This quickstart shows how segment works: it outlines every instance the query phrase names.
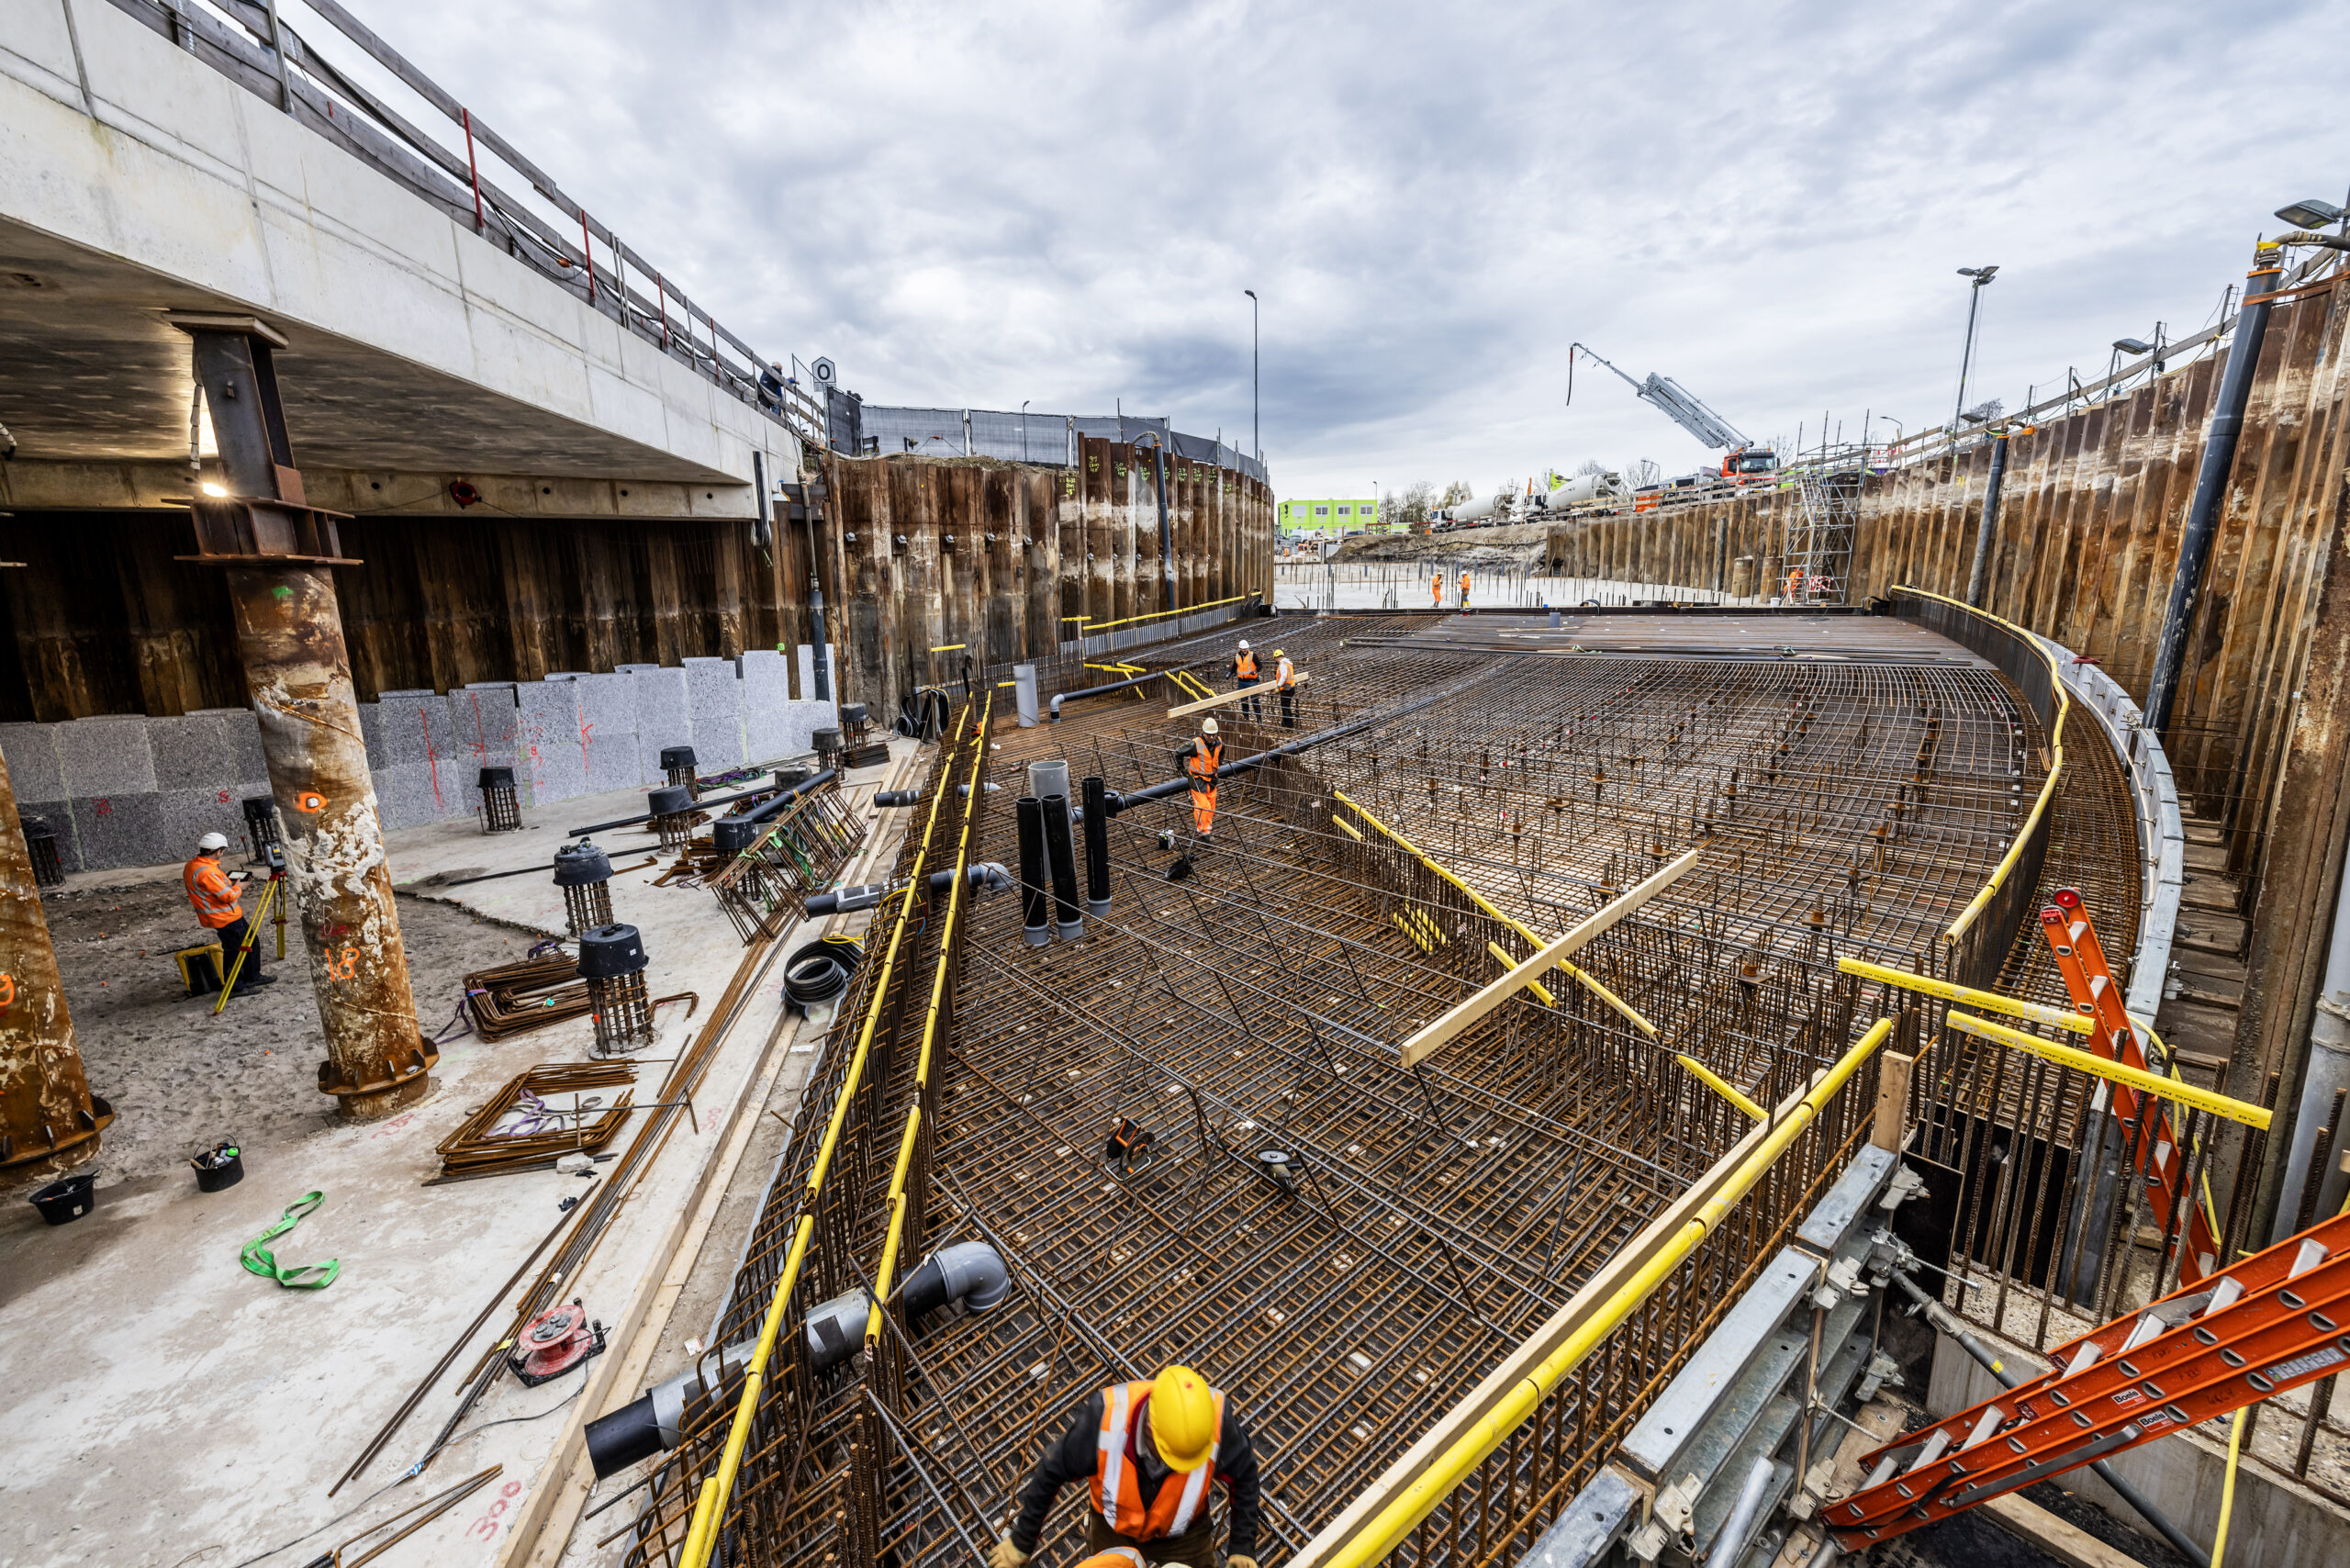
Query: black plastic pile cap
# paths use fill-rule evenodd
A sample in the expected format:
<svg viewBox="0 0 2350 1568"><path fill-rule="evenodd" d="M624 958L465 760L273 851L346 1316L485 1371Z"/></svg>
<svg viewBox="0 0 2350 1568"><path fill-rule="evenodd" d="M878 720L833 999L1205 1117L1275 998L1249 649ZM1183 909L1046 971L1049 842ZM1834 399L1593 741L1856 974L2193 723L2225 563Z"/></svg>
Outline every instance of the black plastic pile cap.
<svg viewBox="0 0 2350 1568"><path fill-rule="evenodd" d="M582 979L617 979L642 971L648 963L639 931L633 926L623 923L590 930L580 936L577 972Z"/></svg>

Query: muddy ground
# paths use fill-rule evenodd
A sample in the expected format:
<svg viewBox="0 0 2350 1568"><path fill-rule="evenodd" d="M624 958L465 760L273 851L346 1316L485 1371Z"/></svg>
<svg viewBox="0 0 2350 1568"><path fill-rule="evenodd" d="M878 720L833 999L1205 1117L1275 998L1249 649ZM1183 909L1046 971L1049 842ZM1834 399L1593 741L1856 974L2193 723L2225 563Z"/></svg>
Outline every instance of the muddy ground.
<svg viewBox="0 0 2350 1568"><path fill-rule="evenodd" d="M187 998L171 954L204 938L175 873L164 881L48 892L44 904L88 1081L117 1110L93 1170L104 1186L178 1168L192 1153L223 1139L280 1147L333 1126L336 1103L315 1087L325 1046L297 921L288 919L286 958L275 958L274 926L264 924L259 940L264 971L278 980L256 994L233 997L218 1017L211 1012L216 994ZM428 1034L440 1031L456 1010L464 973L522 958L535 937L519 928L483 920L453 905L402 894L397 905L420 1016ZM255 910L258 892L248 890L243 907Z"/></svg>

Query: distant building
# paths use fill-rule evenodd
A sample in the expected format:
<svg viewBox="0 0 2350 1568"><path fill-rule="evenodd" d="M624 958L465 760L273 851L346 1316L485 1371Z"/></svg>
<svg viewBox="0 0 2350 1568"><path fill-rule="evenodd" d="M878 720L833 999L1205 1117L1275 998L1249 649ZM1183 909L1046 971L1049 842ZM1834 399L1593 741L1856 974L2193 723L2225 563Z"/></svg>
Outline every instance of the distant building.
<svg viewBox="0 0 2350 1568"><path fill-rule="evenodd" d="M1387 526L1378 521L1378 502L1371 498L1331 498L1284 501L1280 504L1277 526L1282 534L1340 536L1358 529L1382 531Z"/></svg>

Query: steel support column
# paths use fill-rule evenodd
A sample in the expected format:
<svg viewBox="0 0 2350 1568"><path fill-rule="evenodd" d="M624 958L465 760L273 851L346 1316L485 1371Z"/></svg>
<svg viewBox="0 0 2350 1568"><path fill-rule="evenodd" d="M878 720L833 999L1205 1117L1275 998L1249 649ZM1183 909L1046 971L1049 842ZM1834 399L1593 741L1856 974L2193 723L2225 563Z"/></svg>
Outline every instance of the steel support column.
<svg viewBox="0 0 2350 1568"><path fill-rule="evenodd" d="M425 1096L437 1054L420 1036L330 567L341 564L334 516L308 507L286 438L270 353L277 334L250 318L173 317L195 339L195 363L211 412L228 499L197 499L194 510L201 562L224 567L241 662L260 724L267 770L282 822L290 890L301 922L327 1047L318 1081L356 1120L386 1115Z"/></svg>
<svg viewBox="0 0 2350 1568"><path fill-rule="evenodd" d="M97 1154L102 1129L114 1118L111 1105L90 1092L74 1041L73 1025L5 759L0 757L0 1170L44 1161L61 1171Z"/></svg>

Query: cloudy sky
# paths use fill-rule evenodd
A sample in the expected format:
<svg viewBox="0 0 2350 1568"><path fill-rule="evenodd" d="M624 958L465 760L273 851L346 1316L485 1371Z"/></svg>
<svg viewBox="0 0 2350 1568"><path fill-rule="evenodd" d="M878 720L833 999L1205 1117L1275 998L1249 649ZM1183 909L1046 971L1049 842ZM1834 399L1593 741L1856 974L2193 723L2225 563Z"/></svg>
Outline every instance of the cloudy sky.
<svg viewBox="0 0 2350 1568"><path fill-rule="evenodd" d="M1586 361L1565 407L1568 344L1582 339L1635 375L1668 373L1756 437L1817 440L1823 411L1852 440L1867 410L1921 426L1951 413L1967 300L1956 266L1994 263L1968 403L2102 374L2112 339L2205 326L2279 203L2306 195L2344 201L2350 153L2324 73L2350 54L2350 6L2237 4L1423 6L756 4L754 0L586 0L532 7L498 0L351 0L353 9L746 339L775 357L829 355L869 402L1171 414L1181 430L1249 439L1249 287L1262 297L1262 443L1281 493L1304 497L1465 477L1481 494L1549 465L1651 457L1674 472L1703 460L1702 449ZM352 52L320 22L301 29L335 59Z"/></svg>

